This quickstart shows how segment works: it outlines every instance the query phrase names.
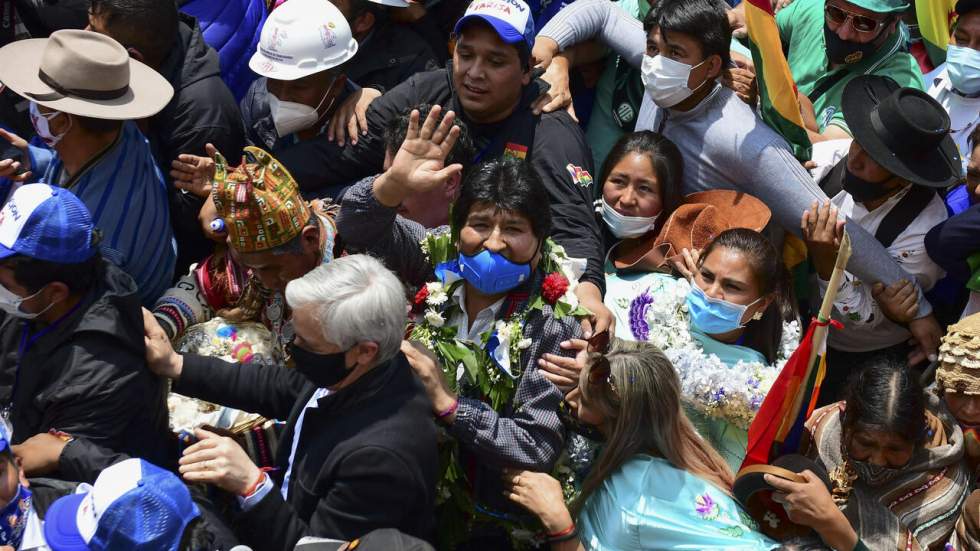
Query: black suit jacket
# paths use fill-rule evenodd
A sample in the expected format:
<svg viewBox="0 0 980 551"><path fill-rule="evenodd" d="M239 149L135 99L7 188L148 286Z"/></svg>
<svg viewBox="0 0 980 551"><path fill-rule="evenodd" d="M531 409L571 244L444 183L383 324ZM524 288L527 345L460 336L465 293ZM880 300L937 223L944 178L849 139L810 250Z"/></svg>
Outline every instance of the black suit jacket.
<svg viewBox="0 0 980 551"><path fill-rule="evenodd" d="M401 352L394 359L376 367L348 387L317 400L317 407L306 410L290 477L287 500L283 500L278 486L251 509L241 514L236 531L244 543L261 550L290 550L306 535L351 540L378 528L391 527L426 540L433 537L435 486L438 474L436 434L429 401ZM278 419L289 419L276 454L277 471L274 478L279 486L286 471L298 419L316 389L312 383L292 369L230 364L214 358L186 355L181 377L174 385L174 391Z"/></svg>

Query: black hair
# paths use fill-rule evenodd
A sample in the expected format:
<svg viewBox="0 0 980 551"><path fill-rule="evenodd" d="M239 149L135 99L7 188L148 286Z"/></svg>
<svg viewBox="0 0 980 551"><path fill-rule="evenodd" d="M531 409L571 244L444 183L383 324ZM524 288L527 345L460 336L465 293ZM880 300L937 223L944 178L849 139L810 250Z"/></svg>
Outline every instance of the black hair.
<svg viewBox="0 0 980 551"><path fill-rule="evenodd" d="M893 360L879 360L857 369L850 379L846 391L846 406L842 429L848 437L856 431L879 431L895 434L916 445L924 441L926 434L926 397L916 374L905 365Z"/></svg>
<svg viewBox="0 0 980 551"><path fill-rule="evenodd" d="M394 154L399 150L407 135L412 110L411 107L389 121L384 131L384 139L386 150ZM474 147L467 127L460 118L456 118L453 125L461 129L459 138L445 161L447 165L459 163L465 167L469 165L474 154ZM425 120L432 106L428 104L422 104L414 108L419 111L419 117L420 123Z"/></svg>
<svg viewBox="0 0 980 551"><path fill-rule="evenodd" d="M681 153L674 143L662 135L655 132L644 130L625 134L615 143L606 158L599 179L601 192L614 167L627 155L635 153L647 156L652 164L662 198L662 210L658 219L658 227L663 224L676 207L682 203L680 188L683 177L683 162Z"/></svg>
<svg viewBox="0 0 980 551"><path fill-rule="evenodd" d="M728 66L731 60L730 52L732 33L725 9L713 0L658 0L651 8L644 20L644 29L649 33L653 27L659 27L661 34L683 33L698 41L705 60L714 54L720 56L723 68Z"/></svg>
<svg viewBox="0 0 980 551"><path fill-rule="evenodd" d="M372 13L375 17L376 22L386 13L383 5L367 0L349 0L350 12L350 20L352 21L364 13Z"/></svg>
<svg viewBox="0 0 980 551"><path fill-rule="evenodd" d="M102 20L108 33L125 47L131 47L140 51L151 65L162 62L171 50L178 32L179 18L176 3L172 0L91 0L90 13Z"/></svg>
<svg viewBox="0 0 980 551"><path fill-rule="evenodd" d="M85 131L91 134L107 134L111 132L115 132L121 129L123 121L119 120L115 120L101 119L81 116L72 114L73 123L76 124Z"/></svg>
<svg viewBox="0 0 980 551"><path fill-rule="evenodd" d="M303 244L303 230L289 241L283 244L266 251L274 255L284 255L286 254L299 255L304 253ZM319 239L320 224L315 214L311 212L310 216L303 228L304 231L306 227L312 226L317 229L317 239Z"/></svg>
<svg viewBox="0 0 980 551"><path fill-rule="evenodd" d="M976 149L980 144L980 125L977 125L971 132L968 138L968 141L971 153L973 149Z"/></svg>
<svg viewBox="0 0 980 551"><path fill-rule="evenodd" d="M13 271L14 278L18 284L24 286L32 294L36 293L49 283L60 282L66 285L72 295L82 295L94 288L102 281L105 269L101 253L97 251L90 259L77 263L56 263L20 255L12 257L6 263Z"/></svg>
<svg viewBox="0 0 980 551"><path fill-rule="evenodd" d="M541 242L550 235L552 227L552 217L548 206L551 202L543 183L531 166L524 161L512 159L502 159L484 163L474 167L463 181L460 195L453 207L451 212L453 232L458 233L465 223L473 206L479 203L494 205L497 209L517 213L528 219L534 234Z"/></svg>
<svg viewBox="0 0 980 551"><path fill-rule="evenodd" d="M744 255L759 287L759 291L763 296L772 294L775 298L766 309L761 320L748 322L744 333L745 345L763 354L769 363L775 363L782 337L783 321L791 321L797 318L797 310L790 273L783 262L782 257L768 239L758 232L743 228L734 228L722 232L706 247L700 256L702 262L718 247L733 249Z"/></svg>
<svg viewBox="0 0 980 551"><path fill-rule="evenodd" d="M216 537L205 522L202 517L199 516L189 522L185 528L178 546L178 551L211 551L216 548Z"/></svg>
<svg viewBox="0 0 980 551"><path fill-rule="evenodd" d="M517 51L523 72L528 72L531 68L531 52L525 40L511 44ZM473 18L468 20L461 26L457 35L457 41L459 35L463 34L467 28L475 24L483 26L491 30L495 33L497 32L488 22L480 18Z"/></svg>

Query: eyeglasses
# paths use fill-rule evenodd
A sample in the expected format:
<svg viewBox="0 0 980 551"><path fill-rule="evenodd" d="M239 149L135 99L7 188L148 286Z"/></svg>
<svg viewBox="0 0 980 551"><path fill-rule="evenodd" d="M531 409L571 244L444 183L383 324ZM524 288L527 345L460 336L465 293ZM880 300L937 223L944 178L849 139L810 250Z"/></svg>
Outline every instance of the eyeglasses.
<svg viewBox="0 0 980 551"><path fill-rule="evenodd" d="M600 385L608 382L615 392L612 380L610 363L604 354L598 354L590 369L588 379L589 385Z"/></svg>
<svg viewBox="0 0 980 551"><path fill-rule="evenodd" d="M856 14L845 10L837 6L828 3L825 7L825 12L826 16L830 21L839 26L844 25L849 19L855 31L862 33L869 33L874 31L887 24L888 19L880 20L870 17Z"/></svg>

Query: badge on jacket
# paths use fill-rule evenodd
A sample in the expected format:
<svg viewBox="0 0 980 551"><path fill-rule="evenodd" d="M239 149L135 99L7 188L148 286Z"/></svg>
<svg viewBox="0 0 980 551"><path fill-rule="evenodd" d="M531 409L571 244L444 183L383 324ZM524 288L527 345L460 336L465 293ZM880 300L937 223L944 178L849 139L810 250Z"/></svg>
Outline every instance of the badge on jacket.
<svg viewBox="0 0 980 551"><path fill-rule="evenodd" d="M593 179L589 171L569 163L566 168L571 176L573 183L583 187L587 187L593 185Z"/></svg>

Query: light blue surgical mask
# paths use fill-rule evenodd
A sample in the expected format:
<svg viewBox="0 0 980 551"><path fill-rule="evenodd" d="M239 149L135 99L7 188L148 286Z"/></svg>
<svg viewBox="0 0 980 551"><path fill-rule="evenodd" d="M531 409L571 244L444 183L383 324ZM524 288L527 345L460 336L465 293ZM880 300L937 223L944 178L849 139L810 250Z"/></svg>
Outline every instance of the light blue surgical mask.
<svg viewBox="0 0 980 551"><path fill-rule="evenodd" d="M759 301L762 297L747 305L738 305L722 299L716 299L709 296L694 282L686 299L690 319L695 328L707 334L723 334L744 327L741 321L748 307Z"/></svg>
<svg viewBox="0 0 980 551"><path fill-rule="evenodd" d="M948 45L947 50L947 69L951 83L956 91L968 95L980 94L980 51L955 45Z"/></svg>
<svg viewBox="0 0 980 551"><path fill-rule="evenodd" d="M471 256L460 254L459 261L460 275L483 294L492 295L509 291L527 280L531 272L530 263L517 264L497 253L485 249L479 253Z"/></svg>

